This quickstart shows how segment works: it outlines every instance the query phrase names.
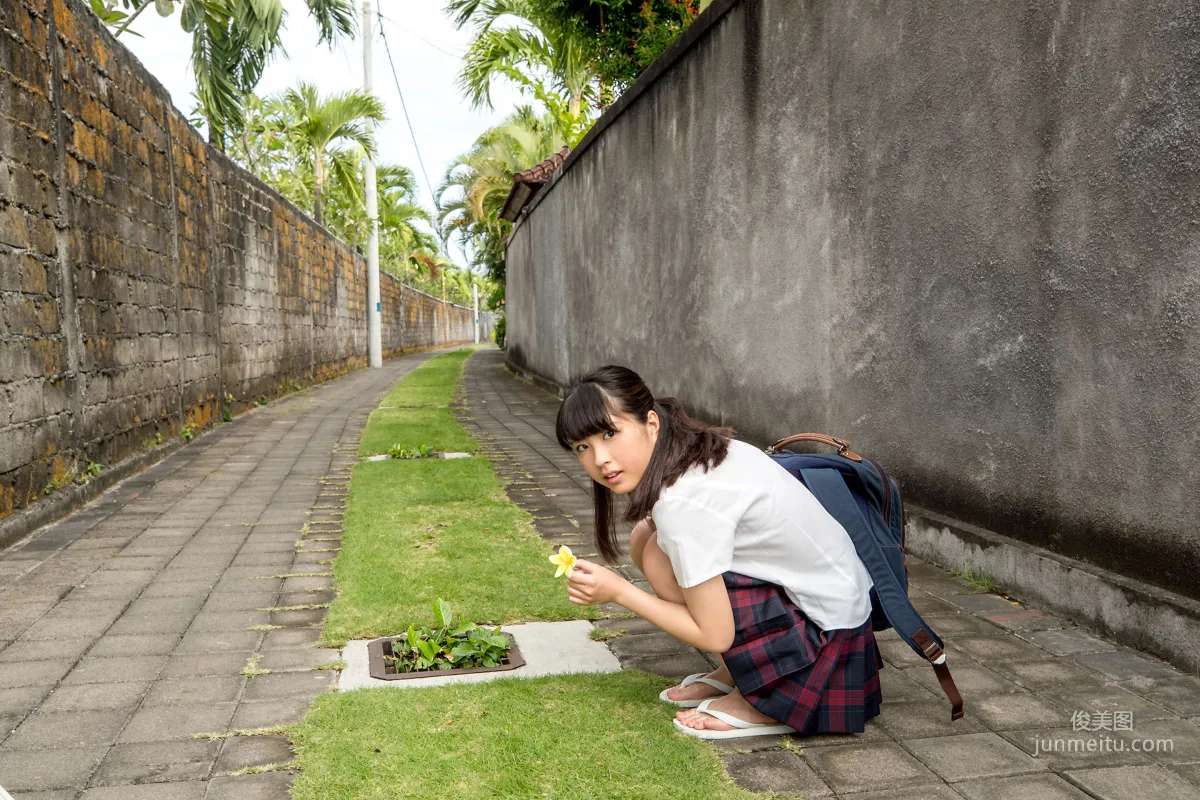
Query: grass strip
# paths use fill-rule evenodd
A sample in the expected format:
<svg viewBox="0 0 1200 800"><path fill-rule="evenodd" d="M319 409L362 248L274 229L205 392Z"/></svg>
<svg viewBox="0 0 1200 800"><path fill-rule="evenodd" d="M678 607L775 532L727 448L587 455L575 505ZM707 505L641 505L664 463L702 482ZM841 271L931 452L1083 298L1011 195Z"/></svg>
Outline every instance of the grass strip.
<svg viewBox="0 0 1200 800"><path fill-rule="evenodd" d="M725 773L716 750L703 741L679 734L670 723L675 709L660 702L656 694L671 681L637 670L608 675L570 675L531 679L506 678L489 682L405 690L368 690L320 695L306 719L291 730L300 770L292 791L292 800L326 800L333 797L360 800L515 798L584 798L591 800L747 800L761 796L737 788Z"/></svg>
<svg viewBox="0 0 1200 800"><path fill-rule="evenodd" d="M415 451L421 444L427 444L437 450L475 453L476 444L446 408L400 408L390 409L380 408L373 411L363 435L359 451L361 456L385 454L395 445Z"/></svg>
<svg viewBox="0 0 1200 800"><path fill-rule="evenodd" d="M448 407L455 386L462 372L463 365L475 348L462 349L430 358L399 381L378 408L372 412L362 438L359 452L361 456L383 454L396 445L412 450L425 443L437 450L475 453L475 443L454 418Z"/></svg>
<svg viewBox="0 0 1200 800"><path fill-rule="evenodd" d="M486 459L416 459L361 463L355 467L351 483L351 502L346 516L343 548L333 565L339 593L324 623L323 646L343 646L347 640L397 634L411 623L432 622L432 605L439 596L449 603L458 618L479 623L507 624L515 622L597 618L597 607L570 604L563 579L555 580L548 558L554 548L537 534L529 514L509 500Z"/></svg>

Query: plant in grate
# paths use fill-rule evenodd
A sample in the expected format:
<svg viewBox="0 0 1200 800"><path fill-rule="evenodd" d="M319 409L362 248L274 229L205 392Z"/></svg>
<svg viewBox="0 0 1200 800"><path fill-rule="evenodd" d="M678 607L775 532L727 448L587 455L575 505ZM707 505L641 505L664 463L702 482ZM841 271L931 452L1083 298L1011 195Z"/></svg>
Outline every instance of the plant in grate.
<svg viewBox="0 0 1200 800"><path fill-rule="evenodd" d="M391 642L391 655L385 657L399 673L439 670L499 667L512 647L512 636L502 632L499 626L491 629L468 622L455 623L450 606L440 598L434 604L435 627L410 625L406 633Z"/></svg>

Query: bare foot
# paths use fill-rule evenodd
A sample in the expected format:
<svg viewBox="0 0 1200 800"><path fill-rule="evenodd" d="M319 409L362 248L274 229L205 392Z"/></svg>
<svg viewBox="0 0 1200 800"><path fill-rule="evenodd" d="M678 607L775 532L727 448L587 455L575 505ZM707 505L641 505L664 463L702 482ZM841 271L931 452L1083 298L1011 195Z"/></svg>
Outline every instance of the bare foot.
<svg viewBox="0 0 1200 800"><path fill-rule="evenodd" d="M746 722L771 724L777 722L758 711L736 690L715 700L708 707L714 710L723 712ZM699 730L727 731L733 729L732 725L695 709L690 709L677 712L676 717L683 725Z"/></svg>
<svg viewBox="0 0 1200 800"><path fill-rule="evenodd" d="M712 697L723 696L723 692L717 688L698 680L687 687L674 686L668 689L666 695L672 701L690 700L700 700ZM732 686L733 682L731 674L723 665L722 667L704 676Z"/></svg>

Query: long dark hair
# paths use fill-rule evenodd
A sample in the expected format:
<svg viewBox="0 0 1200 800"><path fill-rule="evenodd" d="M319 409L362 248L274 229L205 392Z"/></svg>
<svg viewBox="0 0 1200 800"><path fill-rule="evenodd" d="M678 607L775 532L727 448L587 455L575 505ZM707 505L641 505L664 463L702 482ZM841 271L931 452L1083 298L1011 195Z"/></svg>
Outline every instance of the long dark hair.
<svg viewBox="0 0 1200 800"><path fill-rule="evenodd" d="M645 424L651 409L659 416L660 426L653 452L641 481L629 496L629 501L621 521L634 524L649 515L663 487L670 486L694 464L702 464L705 471L722 463L735 432L731 426L715 426L689 416L674 397L655 398L637 372L619 365L606 365L593 370L573 383L559 409L556 421L556 437L562 448L573 452L571 444L613 428L612 417L621 412ZM616 561L621 552L617 542L613 509L613 493L608 487L593 481L595 541L601 554L609 563Z"/></svg>

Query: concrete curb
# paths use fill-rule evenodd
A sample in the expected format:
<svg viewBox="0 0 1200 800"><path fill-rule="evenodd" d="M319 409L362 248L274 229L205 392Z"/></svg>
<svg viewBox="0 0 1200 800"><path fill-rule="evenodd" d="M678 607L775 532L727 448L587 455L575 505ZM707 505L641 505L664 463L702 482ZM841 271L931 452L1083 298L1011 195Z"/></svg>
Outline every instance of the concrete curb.
<svg viewBox="0 0 1200 800"><path fill-rule="evenodd" d="M908 552L943 568L969 563L990 574L1007 593L1078 622L1125 645L1153 654L1188 672L1200 672L1200 603L1172 592L941 515L909 504Z"/></svg>

